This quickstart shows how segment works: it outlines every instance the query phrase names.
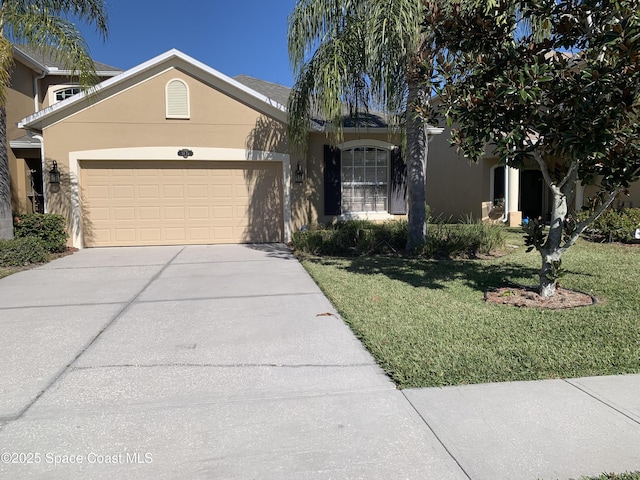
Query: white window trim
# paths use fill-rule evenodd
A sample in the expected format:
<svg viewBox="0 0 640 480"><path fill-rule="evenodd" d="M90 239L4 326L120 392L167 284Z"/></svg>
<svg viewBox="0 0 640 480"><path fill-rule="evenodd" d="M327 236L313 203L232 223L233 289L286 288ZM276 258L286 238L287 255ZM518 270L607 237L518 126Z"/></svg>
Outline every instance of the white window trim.
<svg viewBox="0 0 640 480"><path fill-rule="evenodd" d="M56 92L70 88L79 88L79 83L69 83L67 84L60 84L50 85L47 89L47 97L46 101L48 107L57 104L63 101L56 100Z"/></svg>
<svg viewBox="0 0 640 480"><path fill-rule="evenodd" d="M397 147L393 144L388 142L373 139L369 140L364 139L360 139L342 143L336 146L340 151L344 150L359 147L372 147L385 149L390 151Z"/></svg>
<svg viewBox="0 0 640 480"><path fill-rule="evenodd" d="M168 81L165 86L165 113L167 119L190 119L190 91L189 86L183 79L177 78L173 78ZM186 90L186 103L187 111L186 115L179 115L173 114L169 112L169 86L174 82L179 82L185 86Z"/></svg>
<svg viewBox="0 0 640 480"><path fill-rule="evenodd" d="M358 148L367 148L388 150L387 167L387 211L351 211L341 213L337 218L340 220L364 220L381 221L394 219L395 215L388 213L389 205L389 197L388 193L390 185L391 159L391 152L396 146L388 142L372 139L360 139L342 143L337 146L342 157L343 151ZM341 186L342 189L342 181Z"/></svg>

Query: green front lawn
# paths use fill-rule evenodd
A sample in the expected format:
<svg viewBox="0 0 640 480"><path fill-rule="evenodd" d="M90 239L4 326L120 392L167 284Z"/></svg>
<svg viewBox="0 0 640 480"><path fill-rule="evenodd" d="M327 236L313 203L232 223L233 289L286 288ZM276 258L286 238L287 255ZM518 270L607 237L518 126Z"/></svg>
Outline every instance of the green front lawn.
<svg viewBox="0 0 640 480"><path fill-rule="evenodd" d="M589 243L582 240L565 255L563 266L568 272L562 280L563 286L592 294L600 300L596 306L557 311L526 309L484 303L483 295L487 288L501 286L505 281L534 285L540 255L525 252L521 232L511 229L506 243L519 246L506 256L487 260L454 260L440 261L386 256L351 258L305 257L302 263L332 302L345 320L399 387L420 387L535 379L576 377L640 372L640 246Z"/></svg>

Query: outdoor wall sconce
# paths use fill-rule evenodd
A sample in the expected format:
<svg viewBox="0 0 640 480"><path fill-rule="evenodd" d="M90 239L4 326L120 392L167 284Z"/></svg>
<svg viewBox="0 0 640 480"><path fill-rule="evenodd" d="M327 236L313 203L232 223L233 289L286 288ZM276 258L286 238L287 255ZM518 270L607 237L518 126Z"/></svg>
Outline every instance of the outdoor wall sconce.
<svg viewBox="0 0 640 480"><path fill-rule="evenodd" d="M296 184L302 184L304 179L304 172L299 162L298 161L296 169L294 173L294 180Z"/></svg>
<svg viewBox="0 0 640 480"><path fill-rule="evenodd" d="M177 152L177 155L182 157L185 158L185 159L194 155L194 153L192 150L185 148L181 149Z"/></svg>
<svg viewBox="0 0 640 480"><path fill-rule="evenodd" d="M49 172L49 182L51 186L59 186L60 184L60 172L58 168L57 162L54 160L52 164L52 168Z"/></svg>

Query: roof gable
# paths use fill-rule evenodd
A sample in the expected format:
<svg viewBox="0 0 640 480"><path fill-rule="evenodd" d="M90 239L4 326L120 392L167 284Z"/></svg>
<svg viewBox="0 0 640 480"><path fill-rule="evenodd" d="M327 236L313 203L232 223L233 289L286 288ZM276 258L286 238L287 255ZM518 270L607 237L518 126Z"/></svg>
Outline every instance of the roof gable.
<svg viewBox="0 0 640 480"><path fill-rule="evenodd" d="M41 130L95 104L105 100L121 91L139 83L161 72L171 68L178 68L204 83L208 84L231 97L250 106L259 111L285 123L287 119L286 109L283 105L272 99L198 61L176 49L172 49L150 60L128 70L114 77L102 82L88 92L83 92L23 119L17 126L24 128Z"/></svg>

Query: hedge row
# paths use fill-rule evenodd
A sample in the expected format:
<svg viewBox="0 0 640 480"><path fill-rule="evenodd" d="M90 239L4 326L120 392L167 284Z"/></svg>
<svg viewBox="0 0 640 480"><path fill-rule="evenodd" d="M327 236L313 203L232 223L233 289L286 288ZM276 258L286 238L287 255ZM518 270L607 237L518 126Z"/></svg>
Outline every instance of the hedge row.
<svg viewBox="0 0 640 480"><path fill-rule="evenodd" d="M640 229L640 208L626 208L628 209L616 210L614 209L606 211L597 218L588 228L588 233L603 241L628 243L635 241L635 233L636 229ZM582 213L581 218L588 215L588 213Z"/></svg>
<svg viewBox="0 0 640 480"><path fill-rule="evenodd" d="M49 254L62 252L66 251L66 243L68 236L65 229L65 220L63 216L52 214L37 214L22 214L14 216L14 238L9 240L0 240L0 267L18 267L33 264L49 262Z"/></svg>
<svg viewBox="0 0 640 480"><path fill-rule="evenodd" d="M376 223L369 221L357 220L341 222L325 226L320 225L298 231L293 234L292 243L295 250L315 255L342 256L353 256L396 253L404 250L407 242L407 221L393 221L382 223ZM437 222L428 224L427 242L414 253L427 257L442 256L448 257L473 256L488 253L504 246L505 241L503 228L499 225L468 221L466 223L456 224Z"/></svg>

